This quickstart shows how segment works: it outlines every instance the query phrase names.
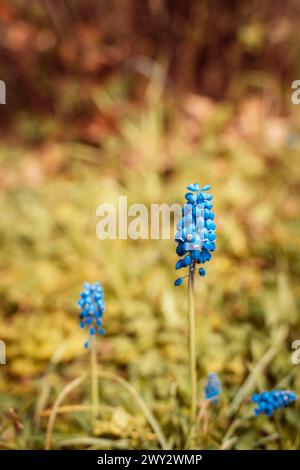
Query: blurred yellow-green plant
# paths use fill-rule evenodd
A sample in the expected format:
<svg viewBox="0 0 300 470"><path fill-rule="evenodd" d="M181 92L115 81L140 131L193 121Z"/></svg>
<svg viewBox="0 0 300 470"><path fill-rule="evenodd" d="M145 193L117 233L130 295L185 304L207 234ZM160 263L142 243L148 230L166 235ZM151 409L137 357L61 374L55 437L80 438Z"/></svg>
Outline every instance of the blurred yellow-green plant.
<svg viewBox="0 0 300 470"><path fill-rule="evenodd" d="M300 143L297 106L288 110L285 116L275 114L254 95L246 96L236 105L232 102L219 102L190 93L175 104L163 97L160 89L151 83L147 89L145 106L129 106L118 122L118 129L102 139L100 148L72 141L60 143L50 141L36 147L3 141L0 146L1 176L0 208L1 214L0 240L1 258L0 299L1 311L0 337L7 344L7 364L0 366L1 415L0 444L1 449L37 449L43 447L49 408L65 385L86 370L90 358L82 352L83 333L78 329L75 302L82 281L99 279L104 287L109 308L107 315L107 334L99 344L98 351L103 369L128 381L143 397L157 418L172 448L184 447L189 417L189 383L186 352L187 332L185 292L173 288L175 255L173 240L98 240L96 236L96 207L103 202L115 203L120 194L128 196L129 203L181 202L183 188L191 181L204 179L213 182L218 233L218 250L204 283L196 279L197 363L199 374L199 405L201 410L203 382L208 372L216 371L222 379L223 393L220 405L207 410L205 427L202 414L195 441L200 448L269 449L294 449L299 447L299 407L286 409L280 424L264 417L254 420L238 420L238 411L245 398L255 389L284 386L300 391L299 368L291 363L291 343L300 336L299 309L299 161ZM102 381L100 392L100 409L94 436L90 436L89 416L79 412L58 415L53 436L56 448L156 448L157 440L143 413L138 410L127 392L112 381ZM96 103L110 95L110 107L117 108L120 102L120 89L114 100L115 81L94 95ZM83 382L82 388L72 390L66 406L76 403L87 405L90 393Z"/></svg>

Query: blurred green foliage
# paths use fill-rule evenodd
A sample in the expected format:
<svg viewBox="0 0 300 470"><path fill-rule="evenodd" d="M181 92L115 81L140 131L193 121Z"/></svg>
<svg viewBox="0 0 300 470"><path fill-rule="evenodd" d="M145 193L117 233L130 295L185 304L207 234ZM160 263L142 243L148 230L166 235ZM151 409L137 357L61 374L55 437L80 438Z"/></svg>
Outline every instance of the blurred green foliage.
<svg viewBox="0 0 300 470"><path fill-rule="evenodd" d="M163 98L160 88L151 83L146 90L145 106L126 106L115 130L102 139L100 148L73 141L61 143L46 139L40 146L25 146L7 141L1 142L0 243L0 305L1 311L0 338L7 343L7 365L0 366L1 415L0 448L39 448L43 446L45 418L37 419L38 411L52 404L58 393L69 380L87 369L89 358L82 346L85 337L78 326L76 301L83 282L99 280L105 289L106 304L105 325L108 334L98 343L99 366L123 375L137 388L154 411L174 448L182 448L188 423L187 328L186 291L184 287L174 288L175 243L171 240L98 240L96 236L96 207L103 202L116 203L119 195L127 195L130 203L182 202L186 184L191 182L212 183L217 224L217 253L209 266L207 277L196 281L197 339L197 359L201 390L208 371L218 372L223 384L221 405L209 408L208 429L200 428L197 442L198 448L220 448L225 434L235 417L229 413L231 403L243 383L268 350L277 347L271 359L253 380L250 387L259 389L284 386L300 391L299 367L291 364L291 342L300 337L299 304L299 235L300 135L297 126L298 111L295 106L284 117L276 113L256 95L246 96L236 105L228 102L218 103L198 95L188 94L175 104ZM88 417L75 412L58 418L54 437L57 447L128 448L156 448L155 437L131 399L115 385L102 382L100 399L103 406L97 429L97 440L84 445L75 438L90 435ZM238 449L252 448L293 449L299 446L299 405L279 413L279 421L263 417L238 421L228 446ZM115 79L93 95L95 102L115 113L126 100L126 88L117 88ZM84 388L70 396L67 403L87 403L90 393ZM47 132L47 122L27 123L31 135ZM252 405L245 403L240 411L242 416ZM283 327L287 334L279 341ZM16 409L17 418L9 409Z"/></svg>

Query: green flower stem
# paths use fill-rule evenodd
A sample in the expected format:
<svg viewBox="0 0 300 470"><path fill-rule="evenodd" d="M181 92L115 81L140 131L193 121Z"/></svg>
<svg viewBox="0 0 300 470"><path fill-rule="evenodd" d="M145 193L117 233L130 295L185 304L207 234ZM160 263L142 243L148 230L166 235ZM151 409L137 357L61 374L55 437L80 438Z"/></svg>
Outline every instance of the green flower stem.
<svg viewBox="0 0 300 470"><path fill-rule="evenodd" d="M151 410L143 399L132 385L124 379L110 372L101 371L96 374L97 379L102 379L111 381L116 383L123 387L131 396L133 399L133 403L136 403L140 408L149 424L152 428L163 450L168 450L170 447L159 424ZM49 450L51 446L52 434L56 417L61 410L60 406L68 394L84 382L88 378L87 374L82 376L74 380L64 387L56 399L50 412L45 413L45 415L49 415L46 434L45 445L45 450ZM78 411L78 405L74 405L63 411L67 413L73 411ZM85 407L89 410L90 407L80 406L80 411L84 411Z"/></svg>
<svg viewBox="0 0 300 470"><path fill-rule="evenodd" d="M87 377L86 375L82 375L82 376L75 379L65 386L56 399L51 410L47 426L45 441L45 450L50 450L51 443L52 437L52 433L58 409L59 409L60 405L68 394L80 385L85 381Z"/></svg>
<svg viewBox="0 0 300 470"><path fill-rule="evenodd" d="M188 306L189 328L189 359L190 381L191 390L190 403L190 413L191 429L193 429L195 425L196 420L197 404L197 382L196 359L196 334L195 319L194 296L194 274L195 266L194 261L190 266L189 270L188 285Z"/></svg>
<svg viewBox="0 0 300 470"><path fill-rule="evenodd" d="M99 405L99 389L98 372L97 361L96 344L95 337L92 337L91 340L91 393L92 415L92 429L93 431L96 423Z"/></svg>
<svg viewBox="0 0 300 470"><path fill-rule="evenodd" d="M103 371L98 374L99 378L105 378L114 382L122 386L132 397L135 403L139 406L147 420L149 424L153 430L163 450L167 450L170 449L169 445L159 424L157 420L145 401L133 386L126 380L112 373Z"/></svg>

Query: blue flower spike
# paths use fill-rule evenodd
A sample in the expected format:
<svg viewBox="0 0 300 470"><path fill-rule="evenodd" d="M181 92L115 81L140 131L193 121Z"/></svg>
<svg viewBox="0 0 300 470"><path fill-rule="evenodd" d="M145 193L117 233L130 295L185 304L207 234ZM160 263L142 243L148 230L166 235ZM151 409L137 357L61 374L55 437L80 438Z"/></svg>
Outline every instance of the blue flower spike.
<svg viewBox="0 0 300 470"><path fill-rule="evenodd" d="M222 387L221 388L221 383L216 373L209 373L208 375L206 384L204 390L204 394L205 400L209 401L215 404L219 403L221 391Z"/></svg>
<svg viewBox="0 0 300 470"><path fill-rule="evenodd" d="M211 189L211 185L205 185L200 189L199 183L194 183L187 186L188 191L185 195L186 202L183 207L182 212L182 217L177 226L178 231L175 236L175 240L177 244L176 253L180 258L177 262L175 268L177 270L184 268L194 271L196 265L203 264L211 260L212 254L216 249L216 225L214 222L215 215L212 211L213 206L212 202L213 196L207 192ZM189 276L183 276L175 281L175 286L181 285L184 278ZM206 271L201 267L198 271L200 277L205 277Z"/></svg>
<svg viewBox="0 0 300 470"><path fill-rule="evenodd" d="M94 284L84 283L83 289L80 295L78 303L80 310L79 319L80 317L80 327L83 329L87 327L89 334L89 338L95 337L97 333L104 336L105 332L102 326L102 319L105 309L103 289L99 283L95 282ZM84 342L84 347L86 350L89 346L89 341Z"/></svg>
<svg viewBox="0 0 300 470"><path fill-rule="evenodd" d="M279 408L283 408L297 400L297 396L295 392L288 390L272 390L270 391L265 391L261 393L256 393L252 395L252 401L256 406L254 409L254 414L257 416L264 414L267 416L272 416L273 412Z"/></svg>

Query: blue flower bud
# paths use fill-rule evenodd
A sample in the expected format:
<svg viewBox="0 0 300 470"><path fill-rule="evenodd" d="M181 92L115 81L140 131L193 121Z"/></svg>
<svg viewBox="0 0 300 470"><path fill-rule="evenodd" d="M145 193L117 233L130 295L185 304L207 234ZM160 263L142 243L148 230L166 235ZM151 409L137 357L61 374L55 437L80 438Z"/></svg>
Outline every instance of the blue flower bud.
<svg viewBox="0 0 300 470"><path fill-rule="evenodd" d="M208 234L208 239L212 242L216 240L216 238L215 231L210 231Z"/></svg>
<svg viewBox="0 0 300 470"><path fill-rule="evenodd" d="M203 247L207 250L210 250L211 246L211 245L209 241L204 241Z"/></svg>
<svg viewBox="0 0 300 470"><path fill-rule="evenodd" d="M188 190L193 191L198 191L199 189L199 184L197 183L193 184L189 184L187 187Z"/></svg>
<svg viewBox="0 0 300 470"><path fill-rule="evenodd" d="M177 261L176 264L175 269L177 270L182 268L183 266L183 260L181 259Z"/></svg>
<svg viewBox="0 0 300 470"><path fill-rule="evenodd" d="M193 209L192 214L195 219L196 217L196 222L197 221L197 217L198 218L202 217L204 220L204 206L203 208L202 204L196 204Z"/></svg>
<svg viewBox="0 0 300 470"><path fill-rule="evenodd" d="M211 219L212 213L210 210L205 208L204 211L204 218L207 219Z"/></svg>
<svg viewBox="0 0 300 470"><path fill-rule="evenodd" d="M215 230L215 224L209 219L205 221L205 225L208 230Z"/></svg>
<svg viewBox="0 0 300 470"><path fill-rule="evenodd" d="M183 239L183 235L182 231L178 231L175 235L174 239L176 240L174 241L179 241L179 240L183 241L184 237Z"/></svg>
<svg viewBox="0 0 300 470"><path fill-rule="evenodd" d="M188 213L192 212L193 208L194 207L192 203L188 203L184 205L182 210L183 214L183 215L190 214Z"/></svg>
<svg viewBox="0 0 300 470"><path fill-rule="evenodd" d="M260 400L260 395L256 393L252 395L252 402L254 403L258 403Z"/></svg>
<svg viewBox="0 0 300 470"><path fill-rule="evenodd" d="M190 266L191 262L191 258L188 254L183 260L183 264L185 267Z"/></svg>
<svg viewBox="0 0 300 470"><path fill-rule="evenodd" d="M174 283L176 287L177 286L178 286L182 284L183 280L183 279L184 278L180 277L176 279Z"/></svg>
<svg viewBox="0 0 300 470"><path fill-rule="evenodd" d="M204 390L204 395L205 399L210 401L215 404L219 402L221 391L221 383L216 373L209 373L208 376L206 384Z"/></svg>
<svg viewBox="0 0 300 470"><path fill-rule="evenodd" d="M200 251L198 250L194 250L191 252L191 256L192 260L194 260L198 262L199 260L200 262Z"/></svg>
<svg viewBox="0 0 300 470"><path fill-rule="evenodd" d="M176 249L176 252L178 256L183 256L185 252L184 248L184 244L182 243L178 244L178 245Z"/></svg>
<svg viewBox="0 0 300 470"><path fill-rule="evenodd" d="M198 205L202 205L204 201L204 194L202 193L198 193L197 198L197 203Z"/></svg>
<svg viewBox="0 0 300 470"><path fill-rule="evenodd" d="M193 203L195 203L197 200L197 196L192 193L188 192L190 193L186 193L185 196L185 198L188 202Z"/></svg>
<svg viewBox="0 0 300 470"><path fill-rule="evenodd" d="M190 213L188 213L185 217L185 223L187 226L191 224L193 221L193 215L191 211Z"/></svg>

